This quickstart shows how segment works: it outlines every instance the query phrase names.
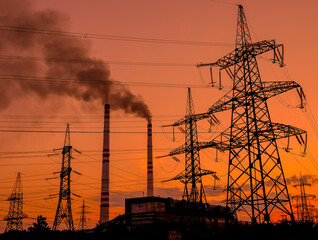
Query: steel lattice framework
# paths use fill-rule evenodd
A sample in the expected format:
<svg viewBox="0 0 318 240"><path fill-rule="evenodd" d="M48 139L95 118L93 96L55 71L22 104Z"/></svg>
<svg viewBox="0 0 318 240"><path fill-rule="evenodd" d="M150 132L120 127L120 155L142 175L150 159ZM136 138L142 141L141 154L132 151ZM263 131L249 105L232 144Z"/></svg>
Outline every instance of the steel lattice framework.
<svg viewBox="0 0 318 240"><path fill-rule="evenodd" d="M292 81L279 82L279 81L262 83L256 57L261 54L272 51L274 55L273 62L278 62L280 66L284 67L284 48L282 44L276 44L274 40L252 43L243 7L239 4L238 13L237 29L235 50L213 63L198 64L197 67L209 66L212 74L212 68L219 68L220 73L224 69L234 83L232 89L204 113L192 115L192 122L206 119L210 120L214 118L213 114L231 109L231 123L229 127L210 142L195 142L193 148L200 149L212 147L222 151L229 151L227 194L226 202L235 215L239 210L247 215L253 223L268 223L272 221L270 216L275 211L281 211L289 216L291 221L294 221L293 212L276 140L295 136L300 143L304 145L304 154L305 154L307 138L306 131L292 126L272 122L269 113L267 102L269 98L296 88L303 104L304 95L300 85ZM170 156L187 152L187 146L183 145L169 153ZM187 116L174 124L175 127L188 122Z"/></svg>
<svg viewBox="0 0 318 240"><path fill-rule="evenodd" d="M310 213L309 208L312 207L307 201L308 200L316 198L316 196L311 194L306 194L305 190L305 186L312 186L308 183L305 183L303 178L301 174L300 175L299 184L294 185L294 187L299 187L300 189L300 194L298 195L292 196L292 199L296 200L297 204L295 206L297 210L296 212L297 214L298 221L305 222L309 221L313 221L312 217Z"/></svg>
<svg viewBox="0 0 318 240"><path fill-rule="evenodd" d="M12 230L16 230L23 231L23 225L22 220L27 217L27 215L23 213L23 194L21 180L20 171L17 176L16 181L11 194L7 200L10 201L9 211L8 215L4 218L4 221L7 221L7 226L6 224L5 232Z"/></svg>
<svg viewBox="0 0 318 240"><path fill-rule="evenodd" d="M72 170L71 167L72 151L72 147L70 143L70 135L69 124L67 124L66 132L65 136L64 147L61 149L55 149L58 150L62 150L62 165L60 175L60 183L59 198L55 217L53 225L53 230L56 231L59 227L63 220L66 225L68 230L74 231L73 219L72 215L71 204L71 189L70 185L71 179L70 175Z"/></svg>
<svg viewBox="0 0 318 240"><path fill-rule="evenodd" d="M198 145L197 125L195 117L195 113L193 101L190 88L188 88L188 92L186 110L186 114L184 123L185 127L184 134L185 132L185 144L182 146L184 150L185 156L185 170L170 180L179 180L185 185L184 190L183 199L189 202L206 202L206 197L202 181L202 176L208 175L212 175L213 178L218 179L215 172L208 170L201 169L200 160L199 149L194 146ZM175 124L166 125L163 127L172 126L176 126ZM169 154L171 156L175 154Z"/></svg>
<svg viewBox="0 0 318 240"><path fill-rule="evenodd" d="M87 206L85 204L85 200L83 200L83 203L81 207L79 208L81 209L79 213L80 213L80 219L78 229L84 231L82 230L86 230L87 226L87 216L86 218L87 213L88 213L86 209L87 209Z"/></svg>

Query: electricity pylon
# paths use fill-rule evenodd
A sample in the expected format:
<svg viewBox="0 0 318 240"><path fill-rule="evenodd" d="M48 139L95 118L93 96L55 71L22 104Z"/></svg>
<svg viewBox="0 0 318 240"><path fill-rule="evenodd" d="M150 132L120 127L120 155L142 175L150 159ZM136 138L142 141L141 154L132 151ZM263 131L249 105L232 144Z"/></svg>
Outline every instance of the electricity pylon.
<svg viewBox="0 0 318 240"><path fill-rule="evenodd" d="M200 162L199 150L194 147L198 144L197 128L197 124L195 119L193 118L195 113L193 101L190 88L188 88L188 92L186 110L186 119L184 123L185 127L184 134L185 132L185 144L182 146L185 150L185 170L173 178L166 181L176 180L180 180L184 184L184 188L183 199L189 202L207 202L205 193L204 188L202 182L202 176L208 175L212 175L215 179L219 180L215 172L208 170L201 169ZM169 125L165 125L164 127L171 126L176 126L173 124ZM173 150L178 152L178 149ZM174 155L170 153L169 155Z"/></svg>
<svg viewBox="0 0 318 240"><path fill-rule="evenodd" d="M297 203L295 206L297 210L297 216L298 220L302 222L313 221L309 209L309 207L311 207L307 202L307 200L312 199L316 197L315 195L307 194L306 194L305 190L305 186L312 186L308 183L305 183L303 178L301 174L300 175L299 184L294 185L294 187L299 187L300 189L300 194L298 195L293 196L292 199L294 199L298 202Z"/></svg>
<svg viewBox="0 0 318 240"><path fill-rule="evenodd" d="M53 225L53 230L56 231L59 227L63 220L64 221L68 230L74 231L74 227L73 222L71 206L71 186L70 188L71 177L70 175L72 170L71 167L72 151L72 147L70 143L70 135L69 124L67 124L66 132L65 136L64 147L61 149L55 149L58 150L62 150L62 165L60 175L60 181L59 198L55 217Z"/></svg>
<svg viewBox="0 0 318 240"><path fill-rule="evenodd" d="M256 57L272 50L274 55L273 62L278 62L282 68L284 64L284 49L282 44L276 44L274 40L266 40L253 43L250 34L243 8L239 4L235 50L213 63L198 64L197 67L209 66L212 74L212 68L219 68L219 77L224 69L234 83L232 89L205 112L192 117L194 121L209 119L213 114L231 109L231 123L229 127L209 142L199 142L193 147L200 149L213 147L220 151L228 151L229 155L226 205L231 208L234 214L240 211L251 219L252 223L272 223L271 215L277 211L282 212L289 216L290 220L294 221L293 212L276 140L296 136L297 140L304 145L304 154L306 148L307 136L305 131L292 126L272 122L269 113L267 102L269 98L296 88L301 98L301 105L305 97L299 84L293 81L278 82L278 81L262 83ZM172 151L169 156L187 152L186 146L180 146L177 151ZM174 124L178 126L186 122L188 118L183 118Z"/></svg>
<svg viewBox="0 0 318 240"><path fill-rule="evenodd" d="M86 218L87 213L88 213L86 209L87 209L87 206L85 204L85 200L83 200L83 203L81 207L80 208L80 219L78 229L83 231L84 230L87 228L87 216Z"/></svg>
<svg viewBox="0 0 318 240"><path fill-rule="evenodd" d="M27 215L23 213L23 194L21 180L20 171L17 176L16 181L11 194L7 200L10 201L9 212L7 216L5 216L4 220L7 221L7 226L6 224L5 232L12 230L17 230L22 231L23 229L23 225L22 220L27 217Z"/></svg>

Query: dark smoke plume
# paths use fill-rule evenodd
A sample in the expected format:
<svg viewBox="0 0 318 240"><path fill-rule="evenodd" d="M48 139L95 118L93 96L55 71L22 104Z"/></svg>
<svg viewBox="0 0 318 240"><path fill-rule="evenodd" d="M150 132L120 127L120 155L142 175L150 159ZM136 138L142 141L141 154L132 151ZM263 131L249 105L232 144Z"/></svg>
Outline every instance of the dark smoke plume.
<svg viewBox="0 0 318 240"><path fill-rule="evenodd" d="M97 59L90 57L90 45L87 39L71 37L29 33L18 31L1 31L0 44L0 54L9 55L40 56L45 59L49 59L43 64L30 61L1 61L0 66L0 74L13 75L24 75L35 76L43 73L48 78L56 78L66 80L52 84L46 81L40 82L10 80L4 83L1 80L0 97L0 110L8 107L13 100L13 96L20 94L34 94L43 99L48 99L50 95L69 96L86 102L97 101L104 103L108 100L114 110L122 110L127 113L131 113L151 121L151 115L150 110L141 97L134 94L124 85L115 84L110 75L109 67ZM0 25L32 29L42 29L62 31L67 31L64 26L67 25L68 19L65 15L57 11L51 10L46 10L36 11L32 6L31 1L25 0L0 0ZM49 60L50 59L76 59L85 60L85 63L63 62ZM79 84L71 83L75 81Z"/></svg>

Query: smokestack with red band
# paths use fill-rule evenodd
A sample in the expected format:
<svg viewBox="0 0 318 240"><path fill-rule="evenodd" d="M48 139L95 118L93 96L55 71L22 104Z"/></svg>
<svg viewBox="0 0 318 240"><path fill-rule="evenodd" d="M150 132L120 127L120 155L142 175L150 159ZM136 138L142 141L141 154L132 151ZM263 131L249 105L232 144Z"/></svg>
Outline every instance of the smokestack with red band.
<svg viewBox="0 0 318 240"><path fill-rule="evenodd" d="M100 216L100 223L104 223L108 221L109 221L109 161L110 153L109 155L110 135L109 137L110 129L110 106L109 104L105 104L104 123L104 133L103 148L102 169L102 176L101 191L101 195Z"/></svg>
<svg viewBox="0 0 318 240"><path fill-rule="evenodd" d="M148 123L147 127L148 131L147 149L147 196L153 196L154 192L153 185L153 161L152 136L152 124L150 123Z"/></svg>

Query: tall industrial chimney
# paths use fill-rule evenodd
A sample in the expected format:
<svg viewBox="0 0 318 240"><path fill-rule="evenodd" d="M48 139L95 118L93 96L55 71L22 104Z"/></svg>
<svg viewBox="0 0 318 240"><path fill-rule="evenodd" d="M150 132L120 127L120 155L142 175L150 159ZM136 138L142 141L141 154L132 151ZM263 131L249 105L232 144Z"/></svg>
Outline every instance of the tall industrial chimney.
<svg viewBox="0 0 318 240"><path fill-rule="evenodd" d="M153 185L153 157L152 138L152 124L150 123L148 123L147 127L148 131L147 146L147 196L153 196L154 192Z"/></svg>
<svg viewBox="0 0 318 240"><path fill-rule="evenodd" d="M109 132L110 134L110 106L109 104L105 104L104 121L104 134L103 147L102 168L102 172L101 191L101 195L100 216L100 222L101 224L106 222L109 221L109 159L110 155L109 153L110 137Z"/></svg>

